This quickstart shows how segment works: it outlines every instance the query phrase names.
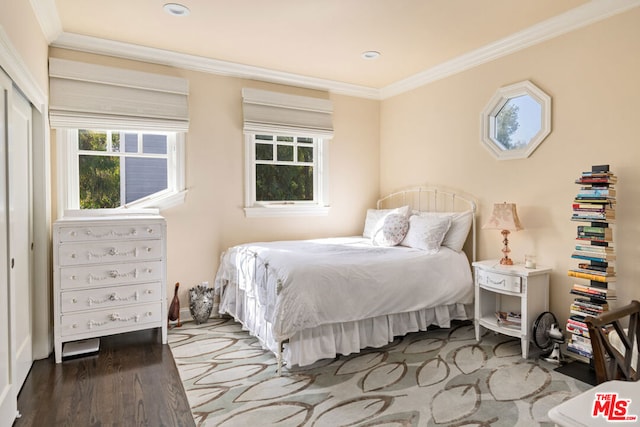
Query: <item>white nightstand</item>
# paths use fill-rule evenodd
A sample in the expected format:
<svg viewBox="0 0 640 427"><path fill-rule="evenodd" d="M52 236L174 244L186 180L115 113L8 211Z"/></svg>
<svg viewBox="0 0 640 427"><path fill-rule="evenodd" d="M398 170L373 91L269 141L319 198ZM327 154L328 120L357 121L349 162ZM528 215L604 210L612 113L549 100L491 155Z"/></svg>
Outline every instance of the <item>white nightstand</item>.
<svg viewBox="0 0 640 427"><path fill-rule="evenodd" d="M550 267L525 268L523 263L510 266L501 265L498 260L473 262L474 272L475 294L475 313L474 320L476 340L480 340L480 327L521 339L522 353L523 358L528 358L529 342L531 340L533 323L539 314L548 310L549 280ZM521 313L521 325L508 327L497 323L496 311Z"/></svg>

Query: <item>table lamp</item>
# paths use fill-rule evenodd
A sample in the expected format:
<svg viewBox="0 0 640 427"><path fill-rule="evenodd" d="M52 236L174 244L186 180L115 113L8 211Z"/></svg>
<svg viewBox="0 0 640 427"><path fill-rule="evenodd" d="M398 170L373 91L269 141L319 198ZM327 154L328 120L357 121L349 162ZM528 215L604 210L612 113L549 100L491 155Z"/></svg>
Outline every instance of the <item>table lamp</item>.
<svg viewBox="0 0 640 427"><path fill-rule="evenodd" d="M483 225L482 229L493 229L500 230L503 237L503 242L504 246L502 250L503 254L503 258L500 260L500 264L505 265L513 265L513 261L508 255L510 251L508 244L508 236L511 231L517 231L523 229L518 217L515 203L505 203L494 204L493 212L489 220Z"/></svg>

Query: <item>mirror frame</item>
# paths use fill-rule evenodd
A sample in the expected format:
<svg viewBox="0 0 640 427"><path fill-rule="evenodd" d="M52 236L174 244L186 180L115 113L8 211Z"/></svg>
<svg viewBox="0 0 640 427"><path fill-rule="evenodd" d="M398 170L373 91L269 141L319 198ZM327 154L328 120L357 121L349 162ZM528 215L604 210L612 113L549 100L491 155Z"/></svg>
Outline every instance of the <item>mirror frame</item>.
<svg viewBox="0 0 640 427"><path fill-rule="evenodd" d="M551 132L551 97L528 80L499 88L481 113L481 139L484 146L499 160L528 158ZM541 105L541 124L540 129L537 134L533 137L525 147L519 149L507 150L503 149L491 136L495 134L496 122L496 117L506 103L510 100L524 95L528 95Z"/></svg>

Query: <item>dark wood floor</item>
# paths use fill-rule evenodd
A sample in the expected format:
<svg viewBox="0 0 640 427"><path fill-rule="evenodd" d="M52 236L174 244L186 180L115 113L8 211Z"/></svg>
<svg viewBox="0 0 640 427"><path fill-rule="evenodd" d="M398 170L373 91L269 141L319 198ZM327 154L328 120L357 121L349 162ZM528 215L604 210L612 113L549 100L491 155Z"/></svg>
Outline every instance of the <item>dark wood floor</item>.
<svg viewBox="0 0 640 427"><path fill-rule="evenodd" d="M14 422L15 427L36 426L195 426L188 402L169 347L161 344L160 329L142 331L101 338L99 354L64 361L60 364L56 364L53 357L35 362L18 397L18 409L22 416Z"/></svg>

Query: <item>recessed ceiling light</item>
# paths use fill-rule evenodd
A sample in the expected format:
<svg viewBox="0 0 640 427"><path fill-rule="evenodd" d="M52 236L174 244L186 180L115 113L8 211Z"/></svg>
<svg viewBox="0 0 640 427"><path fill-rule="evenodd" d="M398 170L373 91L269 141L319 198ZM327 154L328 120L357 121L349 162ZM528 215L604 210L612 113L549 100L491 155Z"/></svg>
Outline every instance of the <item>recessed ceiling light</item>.
<svg viewBox="0 0 640 427"><path fill-rule="evenodd" d="M367 59L376 59L381 56L380 52L371 50L372 51L366 51L361 54L362 58Z"/></svg>
<svg viewBox="0 0 640 427"><path fill-rule="evenodd" d="M163 6L165 12L173 16L187 16L190 14L190 10L185 6L181 4L175 3L168 3Z"/></svg>

